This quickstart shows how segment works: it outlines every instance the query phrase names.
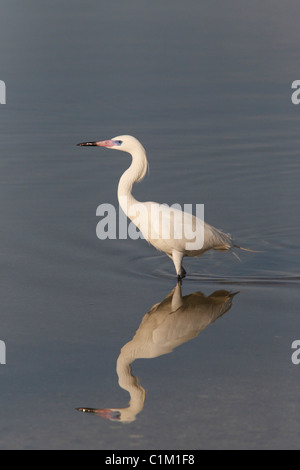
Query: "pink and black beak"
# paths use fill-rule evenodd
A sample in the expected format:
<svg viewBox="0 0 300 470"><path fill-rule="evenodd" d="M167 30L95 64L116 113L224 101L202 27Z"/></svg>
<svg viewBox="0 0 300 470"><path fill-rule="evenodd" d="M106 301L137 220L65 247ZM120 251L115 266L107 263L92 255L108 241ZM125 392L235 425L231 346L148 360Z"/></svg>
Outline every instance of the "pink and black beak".
<svg viewBox="0 0 300 470"><path fill-rule="evenodd" d="M83 142L78 144L76 145L78 146L97 146L97 142Z"/></svg>
<svg viewBox="0 0 300 470"><path fill-rule="evenodd" d="M109 148L117 146L120 146L122 143L122 141L114 140L107 140L103 141L87 142L83 142L76 145L79 146L96 146Z"/></svg>
<svg viewBox="0 0 300 470"><path fill-rule="evenodd" d="M91 413L97 416L99 416L103 418L108 419L112 421L119 421L120 419L121 414L119 410L111 409L102 409L84 408L77 408L77 412L78 411L85 413Z"/></svg>

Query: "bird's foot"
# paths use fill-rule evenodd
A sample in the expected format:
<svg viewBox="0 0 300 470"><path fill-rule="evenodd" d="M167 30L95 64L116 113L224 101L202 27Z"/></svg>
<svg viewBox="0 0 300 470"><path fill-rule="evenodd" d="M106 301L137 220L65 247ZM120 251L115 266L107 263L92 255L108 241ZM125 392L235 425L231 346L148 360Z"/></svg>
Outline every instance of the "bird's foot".
<svg viewBox="0 0 300 470"><path fill-rule="evenodd" d="M181 268L181 271L179 275L178 273L177 280L179 282L181 282L186 276L186 272L184 268Z"/></svg>

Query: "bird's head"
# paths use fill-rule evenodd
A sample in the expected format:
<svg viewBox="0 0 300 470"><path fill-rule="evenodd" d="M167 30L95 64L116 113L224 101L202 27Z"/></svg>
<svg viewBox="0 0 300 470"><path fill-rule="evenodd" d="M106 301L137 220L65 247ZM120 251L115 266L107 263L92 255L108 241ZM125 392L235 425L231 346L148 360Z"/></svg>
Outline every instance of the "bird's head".
<svg viewBox="0 0 300 470"><path fill-rule="evenodd" d="M141 144L135 137L127 135L122 135L113 138L109 140L90 142L85 142L77 144L79 146L92 146L105 147L111 149L120 150L125 152L132 153L136 149L143 148Z"/></svg>

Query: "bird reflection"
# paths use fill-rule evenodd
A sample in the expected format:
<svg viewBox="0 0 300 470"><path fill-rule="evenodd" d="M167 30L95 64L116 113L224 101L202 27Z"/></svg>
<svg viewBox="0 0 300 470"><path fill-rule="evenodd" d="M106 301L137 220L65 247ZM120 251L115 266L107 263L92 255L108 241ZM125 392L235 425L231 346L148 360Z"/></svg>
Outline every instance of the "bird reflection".
<svg viewBox="0 0 300 470"><path fill-rule="evenodd" d="M130 401L128 406L124 408L95 409L91 408L77 408L78 411L94 414L113 421L132 422L143 409L146 395L145 390L139 383L138 379L132 374L131 365L138 358L154 358L171 352L177 347L194 338L208 326L230 310L233 297L238 293L231 293L225 290L219 290L206 297L202 292L196 292L182 297L181 284L179 283L162 302L155 304L143 318L141 323L132 340L124 345L117 360L117 372L120 387L127 391L130 396Z"/></svg>

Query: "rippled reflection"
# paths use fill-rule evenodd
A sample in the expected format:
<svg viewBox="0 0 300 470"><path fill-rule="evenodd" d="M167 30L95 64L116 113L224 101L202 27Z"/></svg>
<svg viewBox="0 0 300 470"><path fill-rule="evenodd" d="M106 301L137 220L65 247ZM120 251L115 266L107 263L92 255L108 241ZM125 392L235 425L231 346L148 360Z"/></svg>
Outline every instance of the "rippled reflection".
<svg viewBox="0 0 300 470"><path fill-rule="evenodd" d="M219 290L206 297L201 291L182 297L181 285L177 284L167 297L159 303L154 305L148 313L144 316L140 325L133 338L124 345L117 360L117 372L120 386L130 394L130 401L128 406L124 408L95 409L91 408L78 408L79 411L92 413L105 418L115 421L130 422L135 420L137 415L143 410L146 395L145 390L139 383L137 378L132 374L131 365L138 358L154 358L171 352L177 347L194 338L208 326L230 310L235 293L224 290Z"/></svg>

